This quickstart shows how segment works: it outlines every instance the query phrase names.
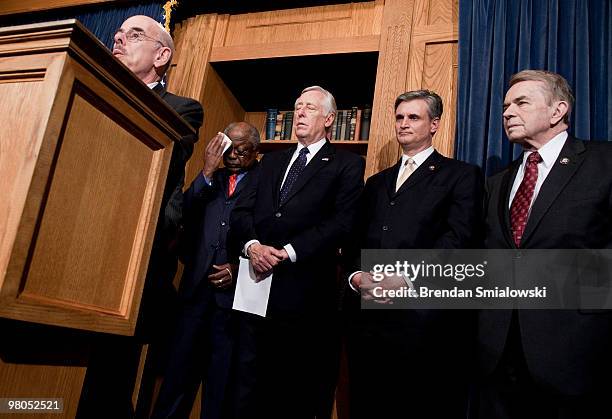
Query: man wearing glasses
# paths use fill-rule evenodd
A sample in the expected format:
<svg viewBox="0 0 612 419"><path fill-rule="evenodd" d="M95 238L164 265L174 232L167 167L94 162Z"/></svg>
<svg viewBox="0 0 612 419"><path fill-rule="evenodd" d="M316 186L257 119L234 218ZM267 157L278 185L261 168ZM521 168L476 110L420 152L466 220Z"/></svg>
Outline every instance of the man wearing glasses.
<svg viewBox="0 0 612 419"><path fill-rule="evenodd" d="M161 321L171 323L169 305L176 305L176 293L172 284L176 271L178 259L176 245L176 240L182 215L185 166L193 152L194 144L198 139L197 135L183 137L174 147L162 200L161 208L148 270L145 293L141 312L144 316L146 329L159 329ZM203 122L203 107L195 100L168 93L161 81L170 65L174 50L174 44L171 37L158 22L148 16L136 15L125 20L114 36L113 55L129 68L137 77L145 83L165 101L197 131ZM162 306L167 310L159 310Z"/></svg>
<svg viewBox="0 0 612 419"><path fill-rule="evenodd" d="M148 270L137 334L154 345L150 347L148 357L152 360L156 359L155 353L161 349L174 323L178 306L177 295L172 283L178 265L178 254L176 242L182 215L185 166L193 152L194 144L198 139L197 131L203 122L203 109L198 101L167 92L161 81L170 65L174 50L173 40L158 22L146 16L133 16L125 20L115 34L112 54L155 92L187 122L196 130L196 134L184 137L174 145L163 194ZM141 347L133 340L118 337L112 343L98 348L92 356L92 364L96 366L88 372L90 381L100 383L100 388L91 388L89 399L83 403L84 416L93 415L110 417L131 414L131 396L130 379L116 379L120 376L135 375L133 357L137 358ZM159 357L154 363L159 364L164 357ZM116 381L125 384L117 386ZM156 341L162 345L156 346Z"/></svg>

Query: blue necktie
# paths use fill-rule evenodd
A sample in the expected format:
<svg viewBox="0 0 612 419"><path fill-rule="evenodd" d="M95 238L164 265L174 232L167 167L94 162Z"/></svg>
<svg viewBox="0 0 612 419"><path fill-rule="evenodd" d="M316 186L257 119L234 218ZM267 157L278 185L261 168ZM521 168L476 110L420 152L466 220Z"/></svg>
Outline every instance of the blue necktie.
<svg viewBox="0 0 612 419"><path fill-rule="evenodd" d="M306 165L307 160L306 156L309 152L308 148L306 147L301 149L297 158L293 163L290 169L283 185L280 192L280 205L284 204L285 200L286 200L293 185Z"/></svg>

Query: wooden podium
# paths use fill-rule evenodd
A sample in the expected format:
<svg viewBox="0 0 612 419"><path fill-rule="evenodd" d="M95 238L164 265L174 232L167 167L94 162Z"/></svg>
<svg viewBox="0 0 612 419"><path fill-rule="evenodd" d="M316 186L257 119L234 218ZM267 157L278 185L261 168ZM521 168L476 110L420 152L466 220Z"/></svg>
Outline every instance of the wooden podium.
<svg viewBox="0 0 612 419"><path fill-rule="evenodd" d="M172 142L194 131L172 109L116 59L100 42L75 20L57 22L6 28L0 28L0 213L0 318L4 318L0 326L0 397L64 397L64 417L74 417L87 363L86 344L72 347L72 359L56 360L53 365L36 359L47 351L42 340L37 343L37 330L27 329L34 324L54 325L62 328L40 327L49 342L73 329L72 336L89 336L91 331L130 336L134 331L166 175L172 151ZM25 332L33 346L28 362L6 362L6 344L23 338Z"/></svg>

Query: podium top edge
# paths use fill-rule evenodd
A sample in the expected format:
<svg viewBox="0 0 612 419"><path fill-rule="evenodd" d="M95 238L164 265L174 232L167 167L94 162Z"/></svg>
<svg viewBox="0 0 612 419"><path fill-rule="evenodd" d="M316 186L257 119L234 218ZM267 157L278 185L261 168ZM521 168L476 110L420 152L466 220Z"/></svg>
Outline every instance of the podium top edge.
<svg viewBox="0 0 612 419"><path fill-rule="evenodd" d="M0 35L23 33L39 32L42 30L53 30L66 29L74 27L83 32L88 32L86 28L76 19L72 18L73 19L67 19L54 21L50 21L30 24L0 27Z"/></svg>

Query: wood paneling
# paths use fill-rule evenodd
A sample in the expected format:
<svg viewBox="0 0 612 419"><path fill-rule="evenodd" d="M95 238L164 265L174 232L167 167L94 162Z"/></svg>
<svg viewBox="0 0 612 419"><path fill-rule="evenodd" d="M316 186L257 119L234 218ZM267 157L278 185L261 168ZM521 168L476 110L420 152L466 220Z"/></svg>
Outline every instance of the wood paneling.
<svg viewBox="0 0 612 419"><path fill-rule="evenodd" d="M297 42L301 41L358 37L379 34L384 0L378 0L373 2L350 3L346 4L283 10L235 15L230 16L227 28L226 35L222 38L223 43L215 44L215 47L245 45L268 44L278 42Z"/></svg>
<svg viewBox="0 0 612 419"><path fill-rule="evenodd" d="M204 123L199 133L200 140L195 146L194 153L186 167L186 187L202 168L202 158L206 144L218 131L222 131L229 122L242 120L245 114L244 110L210 64L210 59L213 40L219 38L219 32L224 30L227 20L227 15L210 14L197 16L189 19L176 28L175 35L177 54L174 60L177 64L169 75L169 90L176 93L198 99L204 108Z"/></svg>
<svg viewBox="0 0 612 419"><path fill-rule="evenodd" d="M78 366L43 365L33 365L5 362L0 357L0 396L15 398L63 398L63 412L59 414L51 412L38 412L28 417L55 419L60 418L75 418L80 397L80 391L82 387L86 371L86 367ZM16 417L25 417L20 414Z"/></svg>
<svg viewBox="0 0 612 419"><path fill-rule="evenodd" d="M394 123L394 101L399 94L405 91L405 85L410 49L410 38L412 27L412 13L414 6L414 0L388 0L385 4L381 33L379 57L369 139L368 153L366 165L366 177L371 175L393 164L397 159L399 149L395 138Z"/></svg>
<svg viewBox="0 0 612 419"><path fill-rule="evenodd" d="M401 93L411 90L424 89L432 89L442 97L445 110L440 128L434 139L434 145L442 154L453 157L454 151L456 89L457 71L457 42L458 4L457 0L416 0L412 1L388 0L385 5L385 18L383 25L370 138L366 170L367 177L395 163L401 152L395 141L393 111L394 99ZM406 10L414 10L414 15L410 16Z"/></svg>
<svg viewBox="0 0 612 419"><path fill-rule="evenodd" d="M147 191L149 177L152 167L155 152L77 93L70 109L71 117L60 140L61 152L56 162L42 221L39 228L29 267L28 278L20 298L45 300L48 304L65 304L76 308L89 307L89 309L123 317L127 316L136 283L134 276L134 244L140 244L139 217L145 203L151 199L151 191Z"/></svg>
<svg viewBox="0 0 612 419"><path fill-rule="evenodd" d="M323 39L304 41L271 42L266 44L242 45L213 48L210 61L212 62L251 59L283 57L295 56L297 52L301 56L327 54L336 54L356 52L367 52L378 51L379 43L379 35Z"/></svg>

